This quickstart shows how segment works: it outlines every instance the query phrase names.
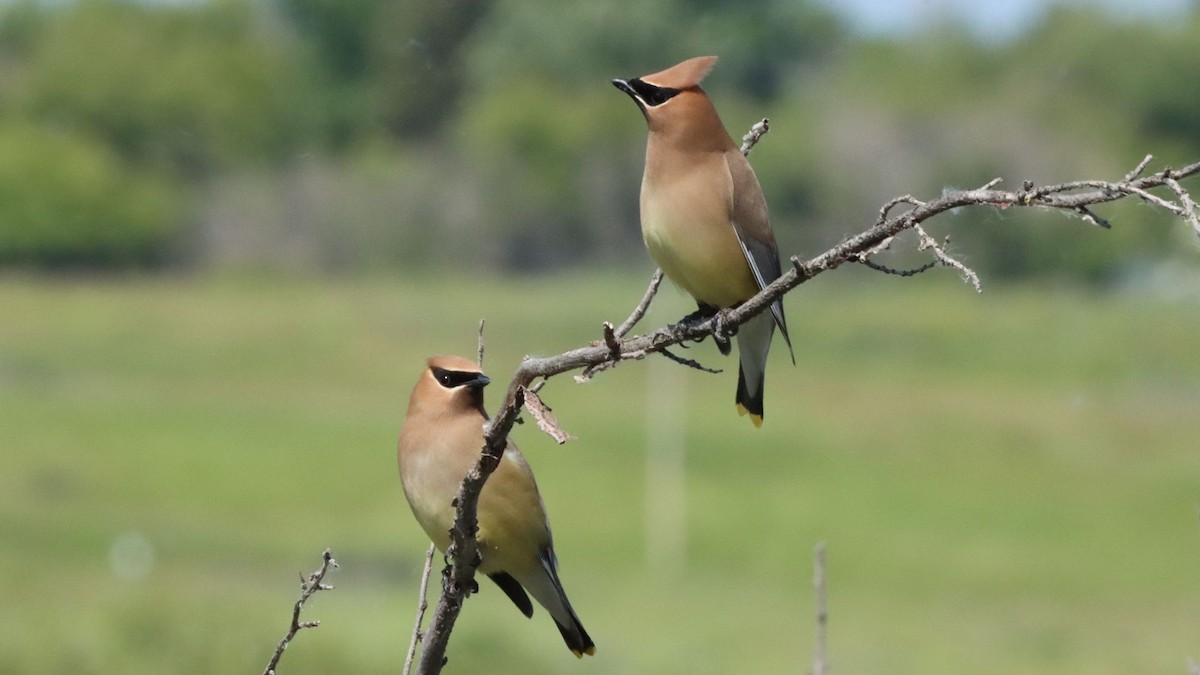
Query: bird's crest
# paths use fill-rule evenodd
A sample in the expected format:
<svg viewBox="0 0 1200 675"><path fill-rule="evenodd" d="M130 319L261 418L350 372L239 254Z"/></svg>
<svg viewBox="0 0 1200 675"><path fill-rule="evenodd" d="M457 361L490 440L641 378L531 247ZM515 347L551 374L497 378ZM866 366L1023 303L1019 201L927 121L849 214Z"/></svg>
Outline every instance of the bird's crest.
<svg viewBox="0 0 1200 675"><path fill-rule="evenodd" d="M641 77L642 81L655 86L660 87L681 90L698 86L719 59L715 56L702 56L689 59L659 72Z"/></svg>

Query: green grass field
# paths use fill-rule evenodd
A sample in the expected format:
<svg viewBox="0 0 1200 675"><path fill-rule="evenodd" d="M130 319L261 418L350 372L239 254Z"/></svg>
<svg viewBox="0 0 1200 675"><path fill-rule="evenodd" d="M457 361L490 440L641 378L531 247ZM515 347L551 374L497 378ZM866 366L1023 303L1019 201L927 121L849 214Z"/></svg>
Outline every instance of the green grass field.
<svg viewBox="0 0 1200 675"><path fill-rule="evenodd" d="M598 656L576 663L541 609L527 622L489 582L467 604L451 643L449 673L802 673L810 663L814 629L810 555L817 541L828 542L830 659L837 673L1182 674L1200 647L1200 305L1028 289L991 289L977 296L948 273L916 283L839 272L837 283L821 279L787 299L798 365L793 368L777 341L768 380L766 426L757 430L733 411L734 363L705 343L687 354L729 370L714 377L658 361L626 363L583 386L558 377L542 393L577 440L560 447L526 424L514 434L536 470L552 518L565 586L598 647ZM323 625L301 634L284 656L279 673L397 673L409 638L425 541L407 510L395 471L394 442L412 384L430 353L474 353L476 321L487 318L487 369L505 381L523 353L556 353L599 337L601 320L622 320L645 286L642 274L437 283L396 280L300 281L158 279L50 281L8 276L0 284L0 673L259 673L286 627L299 582L329 546L342 565L306 612ZM680 428L686 447L684 493L646 489L648 439L677 437ZM682 556L645 535L672 508L684 508ZM682 297L668 288L646 321L657 326L690 310Z"/></svg>

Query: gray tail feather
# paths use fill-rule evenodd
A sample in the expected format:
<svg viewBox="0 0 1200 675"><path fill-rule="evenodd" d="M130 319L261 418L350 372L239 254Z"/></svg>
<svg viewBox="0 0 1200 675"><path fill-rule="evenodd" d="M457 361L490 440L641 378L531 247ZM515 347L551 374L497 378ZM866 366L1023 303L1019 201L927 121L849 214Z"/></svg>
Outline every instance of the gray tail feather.
<svg viewBox="0 0 1200 675"><path fill-rule="evenodd" d="M541 559L542 565L552 582L562 607L565 611L569 626L559 621L559 617L553 617L556 625L569 649L578 657L595 652L595 645L580 621L572 607L567 597L557 574L555 557L551 549L547 548Z"/></svg>

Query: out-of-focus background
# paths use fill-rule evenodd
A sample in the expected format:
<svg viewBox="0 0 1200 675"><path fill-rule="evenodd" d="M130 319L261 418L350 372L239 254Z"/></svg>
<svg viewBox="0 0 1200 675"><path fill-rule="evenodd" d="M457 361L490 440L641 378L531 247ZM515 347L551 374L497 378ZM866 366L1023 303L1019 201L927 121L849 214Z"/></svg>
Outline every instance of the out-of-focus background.
<svg viewBox="0 0 1200 675"><path fill-rule="evenodd" d="M1157 167L1200 159L1200 10L1195 2L668 0L562 3L504 0L43 1L0 1L0 506L0 673L259 673L287 625L300 571L313 570L327 545L343 564L306 613L323 621L286 651L280 673L397 673L408 641L425 541L408 513L395 474L393 446L412 383L430 353L474 353L476 321L487 319L487 369L503 381L524 353L555 353L597 338L601 321L625 318L654 268L640 245L636 210L645 122L609 79L652 72L699 53L722 56L706 85L735 137L764 115L773 128L752 155L784 254L814 254L868 225L887 198L985 183L1120 177L1150 152ZM804 672L812 655L811 549L827 541L831 660L840 673L1183 673L1200 648L1200 245L1186 226L1132 201L1099 210L1116 225L1106 232L1057 214L979 209L942 216L933 229L985 279L981 296L943 269L910 281L849 268L825 275L788 297L797 365L777 345L769 371L766 426L757 431L733 413L734 365L705 343L688 354L727 372L708 376L657 360L626 364L583 387L557 378L542 392L576 440L560 448L525 425L515 436L536 469L554 525L564 582L600 652L577 664L542 610L527 622L490 583L468 603L449 648L452 673ZM683 295L665 288L645 323L658 326L691 311Z"/></svg>

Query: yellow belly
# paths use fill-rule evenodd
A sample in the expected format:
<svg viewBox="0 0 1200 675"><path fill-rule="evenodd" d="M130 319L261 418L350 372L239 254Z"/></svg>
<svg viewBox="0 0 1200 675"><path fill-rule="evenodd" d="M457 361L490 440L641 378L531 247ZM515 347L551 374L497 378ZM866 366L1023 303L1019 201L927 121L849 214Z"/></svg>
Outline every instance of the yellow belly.
<svg viewBox="0 0 1200 675"><path fill-rule="evenodd" d="M755 294L758 288L738 241L732 224L723 218L706 218L704 214L725 213L724 209L706 209L674 200L643 199L642 218L643 238L651 256L669 279L699 302L721 308L735 306Z"/></svg>
<svg viewBox="0 0 1200 675"><path fill-rule="evenodd" d="M483 559L478 571L484 574L506 571L514 574L535 563L537 553L550 543L546 514L527 465L517 449L510 445L500 463L483 488L478 505L478 539ZM457 456L448 461L445 455L418 454L410 458L410 471L403 473L405 494L419 523L440 552L445 552L450 542L449 531L453 525L456 510L453 502L460 482L474 460L470 455Z"/></svg>

